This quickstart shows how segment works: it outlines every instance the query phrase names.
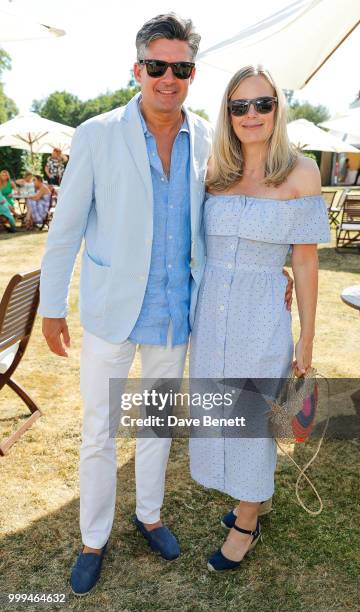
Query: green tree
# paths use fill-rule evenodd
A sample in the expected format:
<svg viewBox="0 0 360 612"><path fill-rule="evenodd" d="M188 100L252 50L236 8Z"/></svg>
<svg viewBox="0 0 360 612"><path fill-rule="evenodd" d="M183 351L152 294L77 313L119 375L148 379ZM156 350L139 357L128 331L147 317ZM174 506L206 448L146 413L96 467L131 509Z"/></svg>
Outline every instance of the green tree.
<svg viewBox="0 0 360 612"><path fill-rule="evenodd" d="M71 93L65 91L52 93L46 98L42 100L34 100L32 106L33 111L48 119L76 127L84 121L94 116L124 105L139 91L139 87L126 87L113 92L107 92L94 98L82 101Z"/></svg>
<svg viewBox="0 0 360 612"><path fill-rule="evenodd" d="M290 100L288 108L288 122L298 119L303 118L308 120L317 125L318 124L330 118L330 114L326 106L320 105L315 106L306 101L301 103L297 100L292 101L292 96L290 96ZM289 95L288 98L289 101Z"/></svg>
<svg viewBox="0 0 360 612"><path fill-rule="evenodd" d="M0 49L0 123L3 123L15 116L18 112L15 102L4 93L4 87L2 81L3 73L7 70L11 70L11 58L5 50ZM13 149L9 147L0 147L0 171L7 168L13 178L20 175L23 169L22 158L22 151L17 149Z"/></svg>
<svg viewBox="0 0 360 612"><path fill-rule="evenodd" d="M190 107L189 106L189 110L193 112L208 121L209 121L209 117L205 110L203 109L193 109Z"/></svg>
<svg viewBox="0 0 360 612"><path fill-rule="evenodd" d="M32 110L45 118L74 127L78 125L78 119L81 112L82 104L78 97L65 91L57 91L52 93L45 100L34 100L32 104Z"/></svg>

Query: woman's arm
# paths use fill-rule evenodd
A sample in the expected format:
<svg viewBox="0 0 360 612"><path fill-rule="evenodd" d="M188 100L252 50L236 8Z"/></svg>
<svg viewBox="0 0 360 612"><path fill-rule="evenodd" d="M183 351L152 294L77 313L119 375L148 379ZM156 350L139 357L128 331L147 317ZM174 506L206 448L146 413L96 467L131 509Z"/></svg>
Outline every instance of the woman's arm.
<svg viewBox="0 0 360 612"><path fill-rule="evenodd" d="M292 266L295 284L295 290L299 313L301 331L299 340L295 348L295 359L294 366L296 375L301 376L311 367L312 357L313 341L315 334L315 322L318 288L318 263L317 244L294 244L292 251ZM302 197L321 194L321 182L319 169L315 161L309 158L301 157L295 169L292 177L298 192L298 197Z"/></svg>
<svg viewBox="0 0 360 612"><path fill-rule="evenodd" d="M296 360L294 364L296 376L301 376L310 368L312 360L312 351L313 341L315 334L315 321L318 287L318 265L317 244L297 244L293 246L292 257L292 266L295 284L295 289L299 313L301 331L299 341L296 346L295 353Z"/></svg>
<svg viewBox="0 0 360 612"><path fill-rule="evenodd" d="M45 187L43 186L33 195L29 196L29 199L36 201L42 198L45 194L46 193L48 193Z"/></svg>

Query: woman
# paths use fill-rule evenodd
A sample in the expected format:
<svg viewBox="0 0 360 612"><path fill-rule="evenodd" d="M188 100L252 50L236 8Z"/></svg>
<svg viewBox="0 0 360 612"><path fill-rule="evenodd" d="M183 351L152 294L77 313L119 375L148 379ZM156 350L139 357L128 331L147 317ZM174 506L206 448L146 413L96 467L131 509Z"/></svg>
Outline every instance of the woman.
<svg viewBox="0 0 360 612"><path fill-rule="evenodd" d="M12 208L9 204L5 197L0 192L0 223L7 222L9 223L9 227L5 224L5 228L8 232L15 233L16 231L16 224Z"/></svg>
<svg viewBox="0 0 360 612"><path fill-rule="evenodd" d="M45 169L45 173L47 176L49 184L59 186L65 169L65 164L67 160L66 156L62 154L61 150L58 148L54 148L52 153L49 157L46 164Z"/></svg>
<svg viewBox="0 0 360 612"><path fill-rule="evenodd" d="M33 195L35 191L32 172L27 171L24 175L24 177L16 180L16 184L20 187L21 196L25 197Z"/></svg>
<svg viewBox="0 0 360 612"><path fill-rule="evenodd" d="M27 199L27 211L25 219L25 226L28 231L34 228L34 224L42 224L46 218L50 204L51 191L43 182L41 175L35 175L34 178L35 194Z"/></svg>
<svg viewBox="0 0 360 612"><path fill-rule="evenodd" d="M14 202L11 196L14 189L16 189L15 183L11 180L9 172L5 169L0 172L0 191L7 201L11 208L14 213Z"/></svg>
<svg viewBox="0 0 360 612"><path fill-rule="evenodd" d="M289 143L287 138L285 101L281 90L276 86L268 72L251 66L238 70L225 91L215 136L213 154L207 178L207 194L204 209L204 222L207 252L206 266L200 290L191 342L190 365L190 378L277 379L290 375L292 365L299 377L311 367L317 293L318 260L316 243L330 241L326 207L322 198L319 172L315 162L300 155ZM223 437L220 432L211 438L190 439L190 464L193 478L206 487L218 489L240 500L236 509L224 517L225 524L231 528L224 544L209 560L208 569L219 571L238 567L243 557L258 541L260 536L259 511L261 501L269 499L273 495L276 460L276 445L272 437ZM291 331L291 316L283 299L286 280L281 271L291 245L293 271L301 325L301 334L295 348L295 360L293 364L293 343Z"/></svg>

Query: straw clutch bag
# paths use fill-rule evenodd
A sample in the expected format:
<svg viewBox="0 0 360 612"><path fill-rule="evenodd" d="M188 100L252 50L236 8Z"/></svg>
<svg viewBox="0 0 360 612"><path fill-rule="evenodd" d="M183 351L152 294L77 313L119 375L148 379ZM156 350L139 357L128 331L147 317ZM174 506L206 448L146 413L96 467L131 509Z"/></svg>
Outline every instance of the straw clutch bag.
<svg viewBox="0 0 360 612"><path fill-rule="evenodd" d="M315 452L313 456L302 469L287 451L280 445L279 441L286 443L305 442L309 437L314 426L318 408L319 391L316 376L322 376L313 368L309 368L305 375L299 378L293 372L291 377L286 380L276 401L268 401L270 408L269 419L270 431L281 451L288 456L300 472L295 485L295 493L300 504L307 513L314 515L320 514L323 508L323 503L314 485L305 473L318 454L329 422L329 410L324 428ZM302 477L308 482L315 494L319 502L319 509L314 511L306 507L299 495L299 485Z"/></svg>

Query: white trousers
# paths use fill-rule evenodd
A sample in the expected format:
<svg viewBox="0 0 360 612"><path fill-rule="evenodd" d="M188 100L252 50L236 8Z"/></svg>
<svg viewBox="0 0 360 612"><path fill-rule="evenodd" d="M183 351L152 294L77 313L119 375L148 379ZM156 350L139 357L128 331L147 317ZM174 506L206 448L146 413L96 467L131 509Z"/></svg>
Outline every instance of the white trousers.
<svg viewBox="0 0 360 612"><path fill-rule="evenodd" d="M82 442L80 452L80 526L83 543L89 547L100 548L108 541L113 522L115 508L117 467L116 452L116 440L109 437L109 378L127 378L131 366L135 355L136 345L128 340L118 344L110 343L84 330L81 358L80 375L80 384L83 401L83 415ZM136 515L144 523L156 523L160 518L160 511L163 503L165 483L165 475L171 442L170 438L138 438L136 446L135 468L136 478ZM139 345L141 362L142 378L182 378L183 374L187 349L187 343L171 348L171 329L170 327L167 346Z"/></svg>

